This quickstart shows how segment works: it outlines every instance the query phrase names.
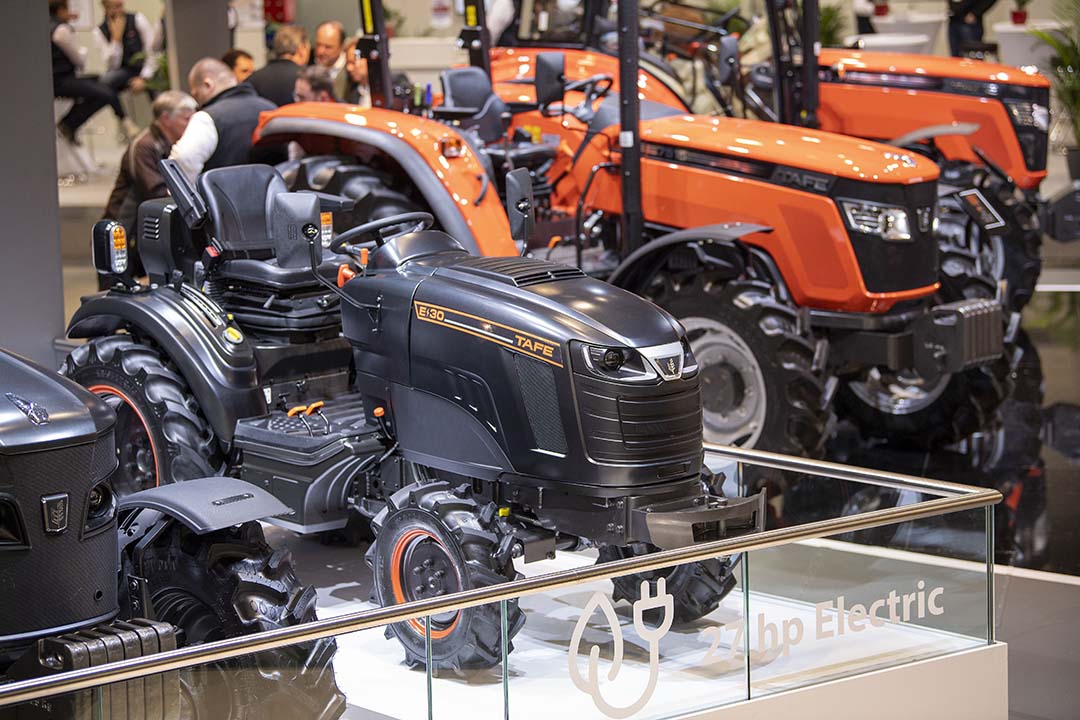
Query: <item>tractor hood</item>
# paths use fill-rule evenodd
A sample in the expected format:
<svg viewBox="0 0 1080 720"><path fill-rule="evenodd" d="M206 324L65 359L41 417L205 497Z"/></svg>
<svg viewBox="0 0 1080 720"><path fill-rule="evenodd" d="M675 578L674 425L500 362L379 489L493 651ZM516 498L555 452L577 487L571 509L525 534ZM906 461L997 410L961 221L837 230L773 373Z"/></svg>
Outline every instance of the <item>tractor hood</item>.
<svg viewBox="0 0 1080 720"><path fill-rule="evenodd" d="M420 293L436 291L459 299L457 310L495 321L507 327L545 338L561 345L573 341L640 348L678 342L683 334L682 328L670 314L638 296L586 275L577 268L542 261L517 258L477 258L469 257L437 270L432 278L425 282Z"/></svg>
<svg viewBox="0 0 1080 720"><path fill-rule="evenodd" d="M687 115L679 115L641 122L641 136L645 158L668 159L747 174L768 177L779 167L798 169L862 182L909 185L938 179L939 170L931 160L887 145L836 134L796 127L749 120ZM617 141L618 126L605 130L613 142Z"/></svg>
<svg viewBox="0 0 1080 720"><path fill-rule="evenodd" d="M113 427L115 414L102 400L66 378L10 353L0 350L0 456L93 442Z"/></svg>
<svg viewBox="0 0 1080 720"><path fill-rule="evenodd" d="M830 68L836 72L840 81L844 81L844 75L850 72L913 76L916 81L919 77L928 78L948 78L978 82L998 83L1040 88L1049 88L1049 81L1036 71L976 60L898 53L852 51L843 49L822 49L818 58L821 68Z"/></svg>

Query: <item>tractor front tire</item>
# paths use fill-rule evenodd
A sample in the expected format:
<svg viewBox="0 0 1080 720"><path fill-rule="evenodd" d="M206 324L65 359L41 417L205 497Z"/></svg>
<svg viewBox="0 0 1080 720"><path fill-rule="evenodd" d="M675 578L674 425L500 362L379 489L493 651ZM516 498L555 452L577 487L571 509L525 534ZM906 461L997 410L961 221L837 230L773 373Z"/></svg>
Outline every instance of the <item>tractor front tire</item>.
<svg viewBox="0 0 1080 720"><path fill-rule="evenodd" d="M113 482L116 492L121 496L157 485L218 474L223 462L215 434L201 413L186 381L172 369L158 349L129 335L113 335L95 338L72 351L65 361L62 373L104 399L117 411L117 446L119 466Z"/></svg>
<svg viewBox="0 0 1080 720"><path fill-rule="evenodd" d="M744 446L807 457L820 457L833 423L824 371L814 366L817 347L808 329L802 328L795 307L777 298L772 285L760 280L742 280L708 283L704 274L696 273L677 285L668 281L654 301L682 322L700 369L705 441Z"/></svg>
<svg viewBox="0 0 1080 720"><path fill-rule="evenodd" d="M633 604L641 598L641 585L643 581L649 583L651 597L656 597L658 580L664 577L667 593L673 597L673 623L677 625L690 623L703 617L714 611L735 586L734 564L726 558L713 558L695 563L688 563L649 572L621 576L613 579L615 601L625 600ZM644 554L632 548L607 545L599 547L598 564L637 556ZM645 611L643 618L651 625L658 626L663 623L662 609L655 608ZM647 552L656 552L658 548L649 548Z"/></svg>
<svg viewBox="0 0 1080 720"><path fill-rule="evenodd" d="M178 522L172 521L144 551L140 571L134 568L130 544L124 558L126 574L144 576L157 620L170 623L183 630L183 645L193 645L315 621L315 588L302 586L295 575L289 550L272 550L265 540L260 524L254 522L200 536ZM332 663L337 644L331 638L263 651L222 662L197 666L181 673L182 717L194 720L285 720L295 718L331 720L343 714L346 702L336 683Z"/></svg>
<svg viewBox="0 0 1080 720"><path fill-rule="evenodd" d="M390 606L510 581L516 577L512 562L496 560L500 536L494 505L481 507L465 488L453 490L447 482L439 481L405 487L391 497L386 508L372 521L376 539L366 556L373 570L376 599L381 606ZM494 603L430 617L432 671L449 670L459 674L462 670L491 668L499 663L503 655L500 604ZM390 625L386 632L388 638L396 637L405 651L405 662L411 667L426 665L425 621L418 619ZM525 619L515 599L507 602L507 641L519 631Z"/></svg>

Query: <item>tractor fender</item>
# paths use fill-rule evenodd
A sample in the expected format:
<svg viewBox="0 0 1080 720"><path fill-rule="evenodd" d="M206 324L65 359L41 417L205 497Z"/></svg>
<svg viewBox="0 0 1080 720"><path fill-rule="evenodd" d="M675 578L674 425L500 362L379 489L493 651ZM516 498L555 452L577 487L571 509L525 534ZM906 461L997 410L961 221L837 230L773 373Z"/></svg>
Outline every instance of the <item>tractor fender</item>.
<svg viewBox="0 0 1080 720"><path fill-rule="evenodd" d="M906 147L925 140L929 140L937 137L954 135L965 136L970 136L976 133L980 127L977 123L957 123L933 125L919 128L886 142L886 144L902 147Z"/></svg>
<svg viewBox="0 0 1080 720"><path fill-rule="evenodd" d="M731 244L750 234L773 231L771 227L761 225L735 222L703 226L678 230L649 241L633 252L620 263L609 277L607 281L616 286L635 292L640 292L656 270L670 253L679 247L694 244L708 243ZM770 259L769 265L775 268Z"/></svg>
<svg viewBox="0 0 1080 720"><path fill-rule="evenodd" d="M133 293L111 292L86 298L71 319L67 332L68 338L92 338L112 334L121 329L149 338L161 348L191 389L203 413L222 442L231 443L238 418L260 415L267 413L266 400L258 384L258 375L253 345L244 335L239 343L226 339L224 332L229 325L223 312L208 298L189 286L180 291L170 285L153 290Z"/></svg>
<svg viewBox="0 0 1080 720"><path fill-rule="evenodd" d="M133 493L120 499L117 510L122 513L139 509L149 509L175 519L200 536L247 522L262 520L292 513L286 505L266 490L242 480L228 477L208 477L163 485Z"/></svg>
<svg viewBox="0 0 1080 720"><path fill-rule="evenodd" d="M293 134L311 134L331 136L370 146L393 158L401 167L429 207L443 229L462 244L471 255L482 255L472 225L457 206L457 202L451 198L446 187L420 153L409 143L390 133L375 128L344 123L326 119L306 117L274 116L257 131L259 138Z"/></svg>

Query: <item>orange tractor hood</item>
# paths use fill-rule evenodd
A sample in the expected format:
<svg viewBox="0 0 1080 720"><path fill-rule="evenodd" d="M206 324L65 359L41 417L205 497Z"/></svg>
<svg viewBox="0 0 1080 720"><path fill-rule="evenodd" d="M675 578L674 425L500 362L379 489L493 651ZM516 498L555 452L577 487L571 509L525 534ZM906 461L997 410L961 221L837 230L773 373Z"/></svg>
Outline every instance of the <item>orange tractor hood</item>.
<svg viewBox="0 0 1080 720"><path fill-rule="evenodd" d="M758 121L705 116L681 115L642 122L640 136L643 143L656 143L695 151L712 153L754 162L776 164L863 182L899 184L911 184L938 179L939 171L937 165L927 158L882 144L815 130ZM618 125L605 131L614 143L617 139Z"/></svg>
<svg viewBox="0 0 1080 720"><path fill-rule="evenodd" d="M1049 87L1049 81L1034 70L1026 71L1020 68L975 60L900 53L870 52L823 48L818 56L821 67L831 67L841 75L848 71L911 75L1000 83L1033 87Z"/></svg>
<svg viewBox="0 0 1080 720"><path fill-rule="evenodd" d="M617 57L594 51L559 48L493 48L490 53L492 82L504 100L528 102L536 99L533 83L536 54L558 52L565 56L565 78L568 83L589 78L596 75L610 75L617 85L619 69ZM653 75L639 68L638 78L639 98L683 109L687 106L676 93Z"/></svg>

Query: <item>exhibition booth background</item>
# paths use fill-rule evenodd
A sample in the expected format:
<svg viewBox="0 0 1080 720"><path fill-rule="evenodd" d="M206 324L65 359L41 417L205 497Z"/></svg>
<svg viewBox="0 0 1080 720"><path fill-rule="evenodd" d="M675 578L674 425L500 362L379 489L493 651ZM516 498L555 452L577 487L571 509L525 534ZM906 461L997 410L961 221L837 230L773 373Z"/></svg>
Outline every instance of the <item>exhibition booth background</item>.
<svg viewBox="0 0 1080 720"><path fill-rule="evenodd" d="M997 442L1019 437L1025 452L989 469L971 461L979 447L932 455L881 451L843 456L845 461L1001 489L1012 512L997 529L995 582L998 637L1010 645L1010 704L1018 717L1065 717L1080 704L1075 678L1080 675L1080 535L1074 522L1080 507L1080 443L1076 439L1077 418L1069 409L1080 404L1080 388L1075 381L1080 351L1080 255L1075 248L1044 243L1045 267L1038 294L1025 313L1024 324L1041 361L1033 384L1046 387L1043 396L1029 398L1026 411L1003 425ZM34 0L17 0L0 8L0 20L11 32L11 56L21 59L0 70L4 87L17 89L19 99L0 115L0 147L6 171L0 177L0 208L5 219L4 262L0 267L0 333L5 345L53 366L57 364L54 343L81 295L95 291L96 279L90 266L88 228L99 216L113 178L108 173L84 183L57 188L47 54L45 17ZM302 578L317 585L324 617L368 609L369 580L360 549L323 545L280 531L273 540L293 547ZM791 602L809 603L829 596L797 595L809 588L798 572L816 561L842 569L856 567L849 550L810 543L750 561L749 599L765 604L782 585L797 593ZM947 527L919 533L913 525L878 543L900 553L949 554L972 536ZM366 630L364 642L342 641L342 656L360 662L368 656L398 669L400 651L377 630ZM113 169L120 155L111 118L102 113L90 125L89 143L96 162ZM323 17L338 16L353 25L357 3L345 0L298 3L298 20L312 29ZM441 58L415 61L406 36L394 50L404 69L420 73L447 65ZM563 597L539 595L532 610L535 617L558 617L570 603ZM1051 154L1046 194L1053 194L1067 182L1062 157ZM223 4L222 0L170 0L195 16ZM257 52L261 46L261 30L240 27L235 44ZM128 0L128 7L156 20L163 5L159 0ZM400 4L407 20L426 16L431 3L409 0ZM1006 20L1010 3L1000 1L985 21L991 40L993 22ZM547 651L542 644L522 647L519 663L533 657L540 667ZM1052 2L1036 0L1027 7L1033 18L1050 16ZM560 684L546 687L544 693L558 695L569 686L563 651ZM570 637L562 626L543 642L564 647ZM894 569L906 556L885 554L875 561ZM425 697L423 674L408 676L418 697ZM361 697L377 683L344 689ZM774 678L762 677L762 687L784 690ZM423 37L418 43L448 48L448 43ZM928 4L893 2L894 11ZM454 691L441 689L434 697L458 698ZM633 624L622 607L621 622ZM92 2L93 13L100 14L100 3ZM784 612L770 605L765 614ZM566 569L558 563L544 570Z"/></svg>

